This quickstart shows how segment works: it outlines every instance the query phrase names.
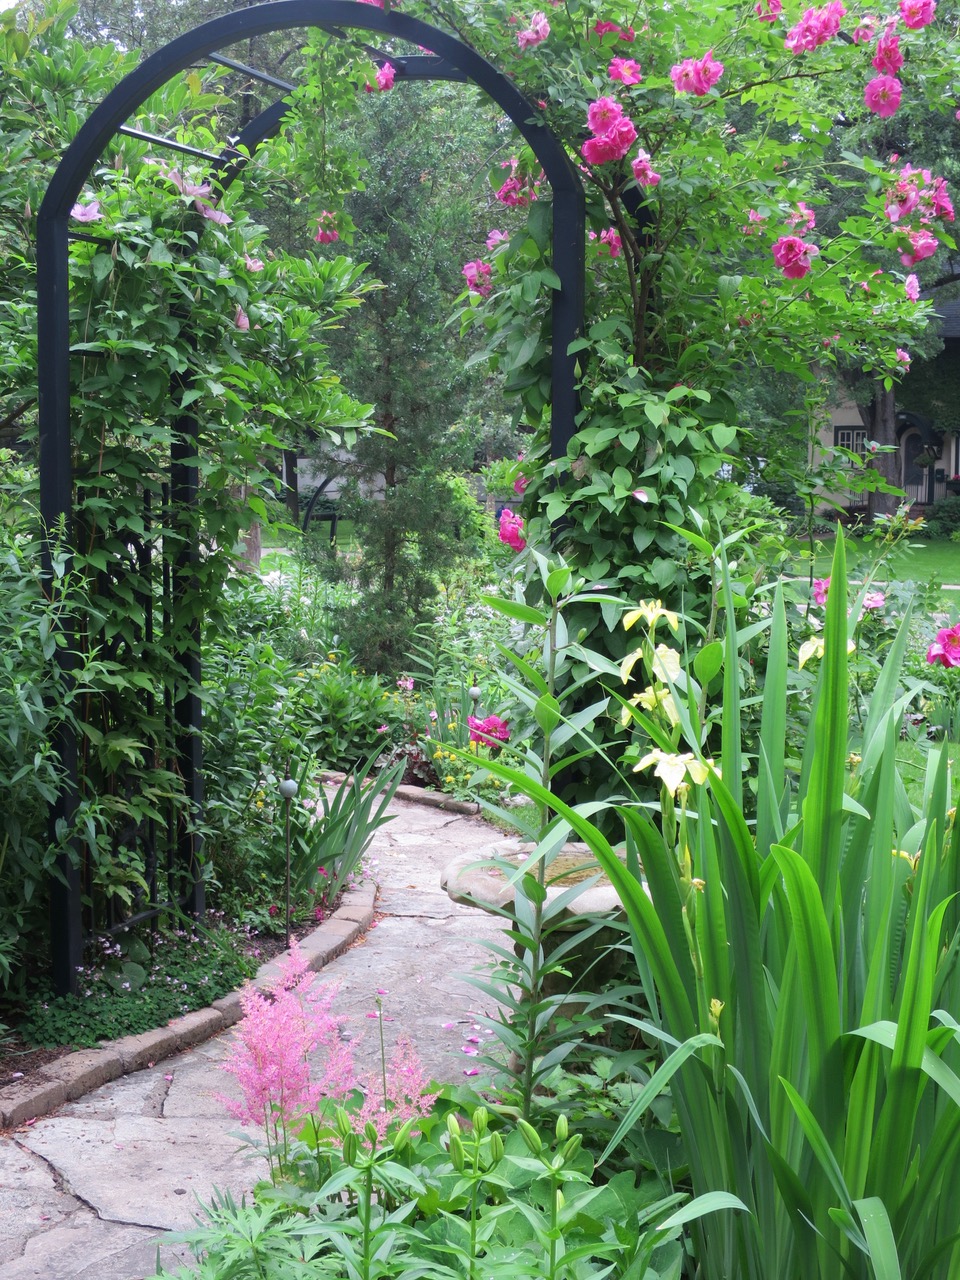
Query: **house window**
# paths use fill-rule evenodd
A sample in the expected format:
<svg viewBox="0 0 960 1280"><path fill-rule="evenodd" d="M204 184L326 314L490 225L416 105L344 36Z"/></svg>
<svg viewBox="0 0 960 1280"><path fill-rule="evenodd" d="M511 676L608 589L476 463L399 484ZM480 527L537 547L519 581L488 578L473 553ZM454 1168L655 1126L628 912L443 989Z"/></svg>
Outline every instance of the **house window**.
<svg viewBox="0 0 960 1280"><path fill-rule="evenodd" d="M835 442L836 446L858 453L862 459L866 454L866 442L867 434L866 429L859 427L836 427L835 432Z"/></svg>

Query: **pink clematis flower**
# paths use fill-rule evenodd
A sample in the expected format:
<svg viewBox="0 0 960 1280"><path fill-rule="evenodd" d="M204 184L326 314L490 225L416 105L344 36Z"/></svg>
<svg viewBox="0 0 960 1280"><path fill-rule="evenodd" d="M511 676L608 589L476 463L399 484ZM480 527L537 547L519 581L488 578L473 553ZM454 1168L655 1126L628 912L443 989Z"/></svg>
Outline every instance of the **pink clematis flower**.
<svg viewBox="0 0 960 1280"><path fill-rule="evenodd" d="M523 520L507 507L501 513L499 525L499 539L517 553L521 552L526 546L526 541L523 535Z"/></svg>
<svg viewBox="0 0 960 1280"><path fill-rule="evenodd" d="M899 80L890 75L880 75L871 80L866 86L864 92L864 98L865 104L870 111L882 117L891 117L899 109L902 92L902 86Z"/></svg>
<svg viewBox="0 0 960 1280"><path fill-rule="evenodd" d="M948 667L955 667L960 666L960 622L951 628L938 630L935 640L928 649L926 657L930 665L939 664Z"/></svg>
<svg viewBox="0 0 960 1280"><path fill-rule="evenodd" d="M94 199L85 204L76 203L71 207L70 217L74 220L83 223L89 223L101 220L103 216L100 209L100 202Z"/></svg>
<svg viewBox="0 0 960 1280"><path fill-rule="evenodd" d="M812 265L811 257L819 253L818 246L804 242L799 236L781 236L773 245L772 250L775 262L787 279L802 279L810 270Z"/></svg>
<svg viewBox="0 0 960 1280"><path fill-rule="evenodd" d="M906 26L911 29L920 29L931 23L935 17L936 5L935 0L900 0L899 8L901 16Z"/></svg>
<svg viewBox="0 0 960 1280"><path fill-rule="evenodd" d="M618 81L627 86L635 85L642 81L641 68L635 60L616 57L611 60L608 69L608 73L611 80Z"/></svg>

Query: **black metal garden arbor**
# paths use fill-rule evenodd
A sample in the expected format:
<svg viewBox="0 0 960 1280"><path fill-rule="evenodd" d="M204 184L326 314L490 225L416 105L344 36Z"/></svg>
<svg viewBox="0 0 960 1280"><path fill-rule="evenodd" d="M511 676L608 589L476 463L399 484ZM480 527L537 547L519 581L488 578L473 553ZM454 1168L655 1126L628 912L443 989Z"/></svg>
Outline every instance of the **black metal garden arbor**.
<svg viewBox="0 0 960 1280"><path fill-rule="evenodd" d="M65 153L47 188L37 219L38 353L41 508L48 567L55 542L71 546L74 490L71 456L69 277L70 212L97 163L117 133L203 160L220 186L228 186L261 144L277 134L289 109L286 100L296 86L225 56L220 51L256 36L298 28L318 28L334 38L346 38L349 31L367 32L429 51L410 56L389 52L397 82L442 80L475 84L510 118L539 161L553 196L552 258L561 285L552 295L552 453L561 457L576 427L575 359L568 349L582 329L584 286L584 197L579 175L559 141L509 79L457 38L407 15L348 0L277 0L215 19L174 40L125 77L93 112ZM238 71L275 91L277 98L217 154L144 133L127 123L150 96L184 70L203 60ZM64 848L57 862L63 879L52 884L52 939L55 983L62 992L73 988L83 946L82 886L74 857ZM198 813L202 801L199 698L187 693L170 710L177 743L177 767L189 802ZM169 460L170 505L190 508L197 496L196 421L186 414L175 422ZM54 743L63 767L63 783L53 817L62 830L71 830L79 799L78 742L75 733L64 727ZM175 609L179 590L189 579L199 550L194 544L179 551L163 589L167 607ZM193 643L177 655L191 688L199 687L199 649ZM196 836L185 832L175 853L181 867L194 870L197 859ZM69 681L73 647L70 619L56 657ZM193 912L203 910L202 884L194 874L192 893L183 905ZM386 53L366 45L375 61L386 62ZM156 900L143 916L159 910Z"/></svg>

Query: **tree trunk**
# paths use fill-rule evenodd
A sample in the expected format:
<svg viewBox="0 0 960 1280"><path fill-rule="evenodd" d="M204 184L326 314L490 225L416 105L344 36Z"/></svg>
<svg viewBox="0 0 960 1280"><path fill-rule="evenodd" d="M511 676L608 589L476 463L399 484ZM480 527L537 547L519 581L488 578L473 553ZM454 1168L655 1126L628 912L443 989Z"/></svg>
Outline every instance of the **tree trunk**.
<svg viewBox="0 0 960 1280"><path fill-rule="evenodd" d="M902 482L900 453L896 432L896 405L894 389L885 390L882 384L878 382L873 399L868 406L860 406L860 415L870 439L880 446L891 450L879 452L871 459L870 466L882 476L888 484L901 488ZM874 491L868 495L868 513L871 519L878 515L892 515L897 509L902 499L896 494Z"/></svg>
<svg viewBox="0 0 960 1280"><path fill-rule="evenodd" d="M299 505L299 494L297 460L297 454L295 450L284 450L282 456L284 500L290 523L299 527L300 516Z"/></svg>

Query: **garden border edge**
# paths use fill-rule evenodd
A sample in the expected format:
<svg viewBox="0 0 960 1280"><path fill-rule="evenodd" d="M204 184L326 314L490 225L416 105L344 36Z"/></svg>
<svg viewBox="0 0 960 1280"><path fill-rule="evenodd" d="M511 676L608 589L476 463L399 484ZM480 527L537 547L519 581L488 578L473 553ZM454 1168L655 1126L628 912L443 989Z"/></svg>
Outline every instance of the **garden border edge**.
<svg viewBox="0 0 960 1280"><path fill-rule="evenodd" d="M160 1028L103 1043L96 1049L80 1049L40 1068L23 1082L0 1089L0 1130L9 1130L51 1114L60 1106L124 1075L154 1066L158 1062L201 1043L238 1022L243 1015L240 996L243 987L213 1002L210 1006L179 1016ZM374 920L374 905L379 887L370 879L345 892L340 908L298 943L310 970L318 971L330 963L368 929ZM288 951L263 964L245 987L270 988L281 975L280 963Z"/></svg>

